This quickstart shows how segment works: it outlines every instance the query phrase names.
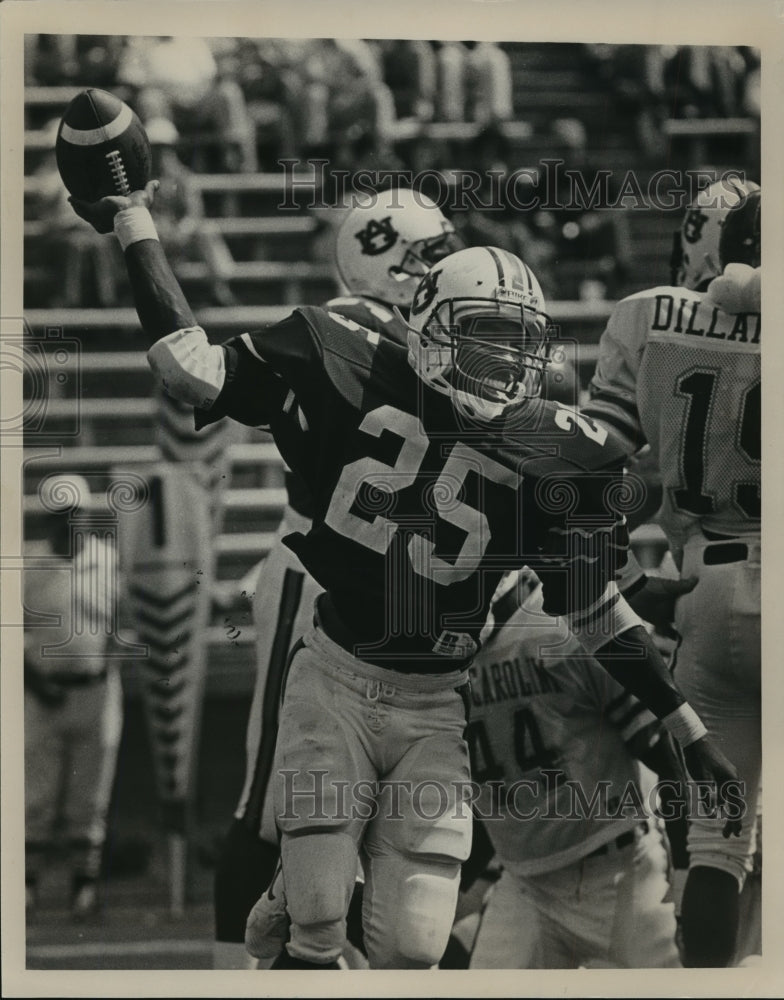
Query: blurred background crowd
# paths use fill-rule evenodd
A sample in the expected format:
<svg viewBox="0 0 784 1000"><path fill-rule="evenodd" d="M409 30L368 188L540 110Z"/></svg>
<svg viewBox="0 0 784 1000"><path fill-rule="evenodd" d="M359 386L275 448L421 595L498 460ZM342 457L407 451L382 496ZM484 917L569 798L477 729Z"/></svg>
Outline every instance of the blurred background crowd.
<svg viewBox="0 0 784 1000"><path fill-rule="evenodd" d="M463 41L211 38L29 35L26 39L27 172L36 178L29 188L27 219L46 223L47 241L35 249L46 258L27 271L36 305L110 306L124 303L117 255L102 253L68 208L53 158L53 140L67 88L93 86L110 89L127 99L148 128L164 188L159 199L159 227L173 259L206 261L207 277L198 290L214 305L250 304L259 291L235 285L237 253L249 260L270 259L269 241L243 227L205 222L208 217L264 212L250 197L240 208L229 184L223 198L205 195L205 186L191 175L281 173L280 160L325 159L321 181L362 170L438 171L452 185L461 171L476 171L487 182L488 172L538 167L543 159L558 157L590 179L597 170L611 170L611 195L631 169L642 181L654 170L741 167L758 174L759 54L741 46L546 45ZM536 270L549 298L616 298L633 289L648 268L628 212L576 207L519 209L509 203L484 212L465 204L451 214L469 245L489 242L522 254ZM338 214L312 211L317 237L293 253L328 264L329 242ZM66 267L59 275L51 270L66 248ZM490 192L480 187L476 196L487 202Z"/></svg>

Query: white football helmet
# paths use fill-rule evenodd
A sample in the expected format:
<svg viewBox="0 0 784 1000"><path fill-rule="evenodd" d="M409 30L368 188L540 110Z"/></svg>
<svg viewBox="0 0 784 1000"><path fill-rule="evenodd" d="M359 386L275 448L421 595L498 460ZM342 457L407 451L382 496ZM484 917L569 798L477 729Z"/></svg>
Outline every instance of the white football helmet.
<svg viewBox="0 0 784 1000"><path fill-rule="evenodd" d="M378 192L370 196L367 201L352 208L338 231L336 243L336 260L341 279L352 294L365 295L390 305L408 308L419 280L430 266L464 245L454 228L433 201L420 192L402 188Z"/></svg>
<svg viewBox="0 0 784 1000"><path fill-rule="evenodd" d="M511 252L492 247L477 247L458 251L430 269L420 283L412 301L409 320L409 361L420 378L438 392L449 395L463 413L482 420L492 420L510 408L541 394L544 373L549 360L548 334L550 325L540 284L530 268Z"/></svg>
<svg viewBox="0 0 784 1000"><path fill-rule="evenodd" d="M751 191L760 189L758 185L750 181L745 182L733 177L728 177L712 184L700 192L686 212L680 227L675 233L671 261L671 284L702 292L711 280L722 272L719 257L719 244L722 225L731 208Z"/></svg>

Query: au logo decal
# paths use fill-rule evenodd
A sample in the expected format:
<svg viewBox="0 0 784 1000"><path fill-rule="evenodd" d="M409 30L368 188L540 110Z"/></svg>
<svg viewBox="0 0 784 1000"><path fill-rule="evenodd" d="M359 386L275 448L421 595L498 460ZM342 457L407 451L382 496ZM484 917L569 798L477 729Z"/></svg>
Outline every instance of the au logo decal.
<svg viewBox="0 0 784 1000"><path fill-rule="evenodd" d="M688 211L684 224L683 234L685 239L688 243L694 243L700 238L703 227L709 217L697 209L692 209Z"/></svg>
<svg viewBox="0 0 784 1000"><path fill-rule="evenodd" d="M419 314L429 307L432 303L436 295L438 287L438 282L441 272L440 270L436 270L427 272L422 279L414 296L411 308L412 314Z"/></svg>
<svg viewBox="0 0 784 1000"><path fill-rule="evenodd" d="M354 235L360 241L363 254L375 256L385 252L396 244L399 233L392 227L391 216L379 220L371 219L364 228Z"/></svg>

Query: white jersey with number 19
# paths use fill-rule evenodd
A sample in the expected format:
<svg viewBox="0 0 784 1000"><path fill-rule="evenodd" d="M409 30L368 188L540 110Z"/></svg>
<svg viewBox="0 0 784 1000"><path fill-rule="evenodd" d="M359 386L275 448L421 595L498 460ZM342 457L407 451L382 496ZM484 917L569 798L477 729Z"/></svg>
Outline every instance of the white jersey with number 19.
<svg viewBox="0 0 784 1000"><path fill-rule="evenodd" d="M685 288L661 286L632 295L618 303L601 338L598 363L591 384L591 399L583 411L620 434L630 454L648 441L659 462L664 493L658 519L672 546L679 549L688 537L702 528L725 535L754 535L760 532L760 416L761 412L760 313L726 313L702 294Z"/></svg>

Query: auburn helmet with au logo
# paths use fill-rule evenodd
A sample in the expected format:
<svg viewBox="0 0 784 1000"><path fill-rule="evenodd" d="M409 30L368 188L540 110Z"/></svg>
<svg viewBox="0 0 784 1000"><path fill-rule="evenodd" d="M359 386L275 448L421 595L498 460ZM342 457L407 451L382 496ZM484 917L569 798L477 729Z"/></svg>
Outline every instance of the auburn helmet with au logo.
<svg viewBox="0 0 784 1000"><path fill-rule="evenodd" d="M409 318L409 362L423 382L451 398L461 411L481 420L493 420L508 409L541 394L544 372L549 361L548 333L551 325L539 282L529 267L511 252L492 247L461 249L433 267L422 279L413 298Z"/></svg>
<svg viewBox="0 0 784 1000"><path fill-rule="evenodd" d="M719 257L719 243L722 226L730 210L750 191L758 190L758 185L750 181L744 182L734 177L727 177L712 184L699 193L692 204L686 212L680 227L674 234L673 249L670 262L671 272L671 284L703 292L711 280L722 272Z"/></svg>
<svg viewBox="0 0 784 1000"><path fill-rule="evenodd" d="M419 280L431 265L463 246L463 242L435 203L419 191L401 188L378 192L350 210L338 231L336 243L336 262L341 279L352 294L366 296L384 303L407 309Z"/></svg>

